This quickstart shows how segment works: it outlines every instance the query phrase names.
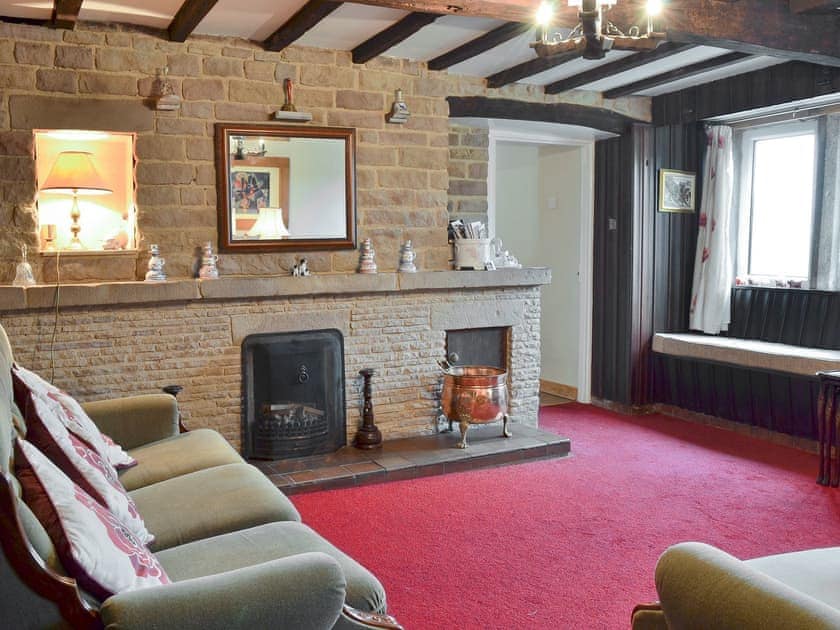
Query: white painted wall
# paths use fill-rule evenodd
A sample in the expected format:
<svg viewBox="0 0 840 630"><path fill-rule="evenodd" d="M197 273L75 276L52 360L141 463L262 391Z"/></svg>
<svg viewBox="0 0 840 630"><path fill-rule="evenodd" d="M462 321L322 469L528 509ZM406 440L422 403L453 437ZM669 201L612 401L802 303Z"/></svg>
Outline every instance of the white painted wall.
<svg viewBox="0 0 840 630"><path fill-rule="evenodd" d="M539 183L540 253L544 264L552 267L552 283L542 289L541 346L541 379L578 388L580 295L579 275L581 224L581 148L543 145L539 150Z"/></svg>
<svg viewBox="0 0 840 630"><path fill-rule="evenodd" d="M578 388L580 301L579 278L581 223L582 148L574 147L498 141L495 146L495 234L503 240L505 249L509 250L526 266L546 266L552 268L552 283L542 288L541 343L541 379Z"/></svg>
<svg viewBox="0 0 840 630"><path fill-rule="evenodd" d="M534 239L540 232L539 199L539 149L538 145L504 142L496 142L496 208L495 235L503 240L504 248L511 251L524 266L535 266L546 265L541 259L538 244Z"/></svg>

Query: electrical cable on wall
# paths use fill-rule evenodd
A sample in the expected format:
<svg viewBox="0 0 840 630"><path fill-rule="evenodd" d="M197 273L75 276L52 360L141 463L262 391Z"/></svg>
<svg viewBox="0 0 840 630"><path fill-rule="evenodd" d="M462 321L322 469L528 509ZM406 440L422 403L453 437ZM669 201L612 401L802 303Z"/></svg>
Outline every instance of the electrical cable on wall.
<svg viewBox="0 0 840 630"><path fill-rule="evenodd" d="M59 318L60 290L60 250L56 251L56 289L54 299L54 324L50 344L50 382L54 382L55 378L54 348L57 335L57 331Z"/></svg>

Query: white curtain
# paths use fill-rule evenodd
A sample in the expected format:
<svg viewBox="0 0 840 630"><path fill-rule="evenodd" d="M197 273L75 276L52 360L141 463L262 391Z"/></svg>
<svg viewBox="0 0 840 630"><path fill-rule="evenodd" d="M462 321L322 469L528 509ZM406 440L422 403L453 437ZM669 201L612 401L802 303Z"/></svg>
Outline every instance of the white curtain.
<svg viewBox="0 0 840 630"><path fill-rule="evenodd" d="M840 290L840 114L832 114L825 117L825 158L823 172L823 187L821 205L820 222L817 228L817 251L818 251L815 289L835 291Z"/></svg>
<svg viewBox="0 0 840 630"><path fill-rule="evenodd" d="M727 329L730 322L730 303L733 272L730 237L733 211L733 153L731 128L724 126L707 127L707 148L702 179L702 199L699 216L699 227L694 272L689 324L690 328L710 334L716 334Z"/></svg>

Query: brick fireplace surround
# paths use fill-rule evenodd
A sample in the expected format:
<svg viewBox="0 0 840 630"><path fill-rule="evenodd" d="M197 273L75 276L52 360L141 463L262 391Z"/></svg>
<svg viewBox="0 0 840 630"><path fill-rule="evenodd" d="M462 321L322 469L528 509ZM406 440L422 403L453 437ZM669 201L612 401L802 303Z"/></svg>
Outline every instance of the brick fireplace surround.
<svg viewBox="0 0 840 630"><path fill-rule="evenodd" d="M116 396L158 392L167 384L181 384L185 389L179 396L185 420L190 428L207 427L218 430L237 447L241 440L241 344L248 334L336 328L344 334L348 444L360 423L360 368L372 367L378 370L373 382L375 418L386 439L434 433L437 408L435 389L440 375L435 361L445 356L445 331L452 329L511 326L510 369L511 415L514 422L537 426L540 348L540 286L551 281L549 269L525 269L488 272L441 271L412 274L330 274L300 278L282 276L230 277L210 281L179 280L162 283L127 282L61 286L61 304L54 353L54 382L84 401ZM50 378L51 339L55 320L55 286L38 286L25 289L0 285L0 320L9 334L18 362Z"/></svg>

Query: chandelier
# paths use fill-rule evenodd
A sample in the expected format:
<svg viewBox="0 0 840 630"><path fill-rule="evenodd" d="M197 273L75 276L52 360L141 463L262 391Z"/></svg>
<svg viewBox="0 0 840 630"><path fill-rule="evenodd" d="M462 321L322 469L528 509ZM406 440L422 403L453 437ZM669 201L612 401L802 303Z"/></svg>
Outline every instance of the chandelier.
<svg viewBox="0 0 840 630"><path fill-rule="evenodd" d="M579 7L579 22L565 37L551 28L554 8L552 3L543 1L537 12L537 40L530 45L540 57L550 57L558 54L577 52L585 59L601 59L609 49L638 51L652 50L665 39L665 33L654 31L653 18L662 10L662 0L647 0L647 25L643 35L639 26L631 26L626 33L604 17L610 8L616 4L618 0L568 0L569 6Z"/></svg>

